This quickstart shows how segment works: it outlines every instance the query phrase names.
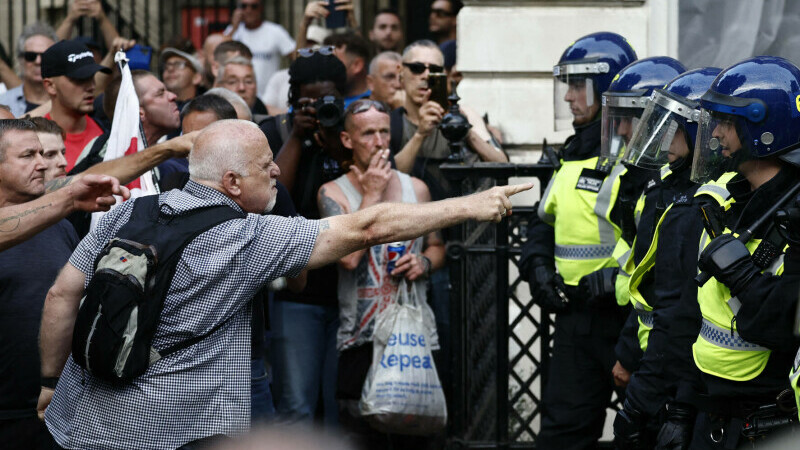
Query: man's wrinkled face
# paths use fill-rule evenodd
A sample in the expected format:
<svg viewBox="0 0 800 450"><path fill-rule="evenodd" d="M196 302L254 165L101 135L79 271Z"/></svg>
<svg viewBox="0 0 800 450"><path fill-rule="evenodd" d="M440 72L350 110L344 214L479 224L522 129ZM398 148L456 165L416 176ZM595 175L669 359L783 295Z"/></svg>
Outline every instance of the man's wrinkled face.
<svg viewBox="0 0 800 450"><path fill-rule="evenodd" d="M390 118L388 114L379 111L372 107L366 111L350 116L347 121L346 131L343 132L342 141L345 147L352 150L355 163L360 169L365 170L369 165L371 159L377 152L388 148L390 137Z"/></svg>
<svg viewBox="0 0 800 450"><path fill-rule="evenodd" d="M396 15L389 13L383 13L376 16L373 28L369 33L369 37L371 41L377 44L381 51L390 50L397 50L403 38L400 20Z"/></svg>
<svg viewBox="0 0 800 450"><path fill-rule="evenodd" d="M418 74L413 73L409 68L404 66L401 72L401 82L408 98L416 105L421 106L424 101L426 94L429 92L428 79L431 70L427 67L422 73ZM434 65L443 66L443 57L438 48L422 47L415 47L404 57L404 62L409 63L421 63L427 66Z"/></svg>
<svg viewBox="0 0 800 450"><path fill-rule="evenodd" d="M199 84L200 80L189 61L179 56L170 56L164 63L162 79L164 84L169 91L178 94L184 89L194 84Z"/></svg>
<svg viewBox="0 0 800 450"><path fill-rule="evenodd" d="M372 88L372 92L376 99L384 102L389 103L397 91L402 88L400 81L400 75L401 67L400 63L391 60L387 58L384 58L379 61L376 73L368 75L370 83Z"/></svg>
<svg viewBox="0 0 800 450"><path fill-rule="evenodd" d="M48 79L52 81L52 89L48 89L48 92L55 92L57 100L66 110L81 114L91 114L94 110L94 96L95 84L94 77L90 77L85 79L75 79L64 76L59 76Z"/></svg>
<svg viewBox="0 0 800 450"><path fill-rule="evenodd" d="M599 102L595 101L591 106L587 106L586 89L587 89L585 80L570 80L567 92L564 97L564 100L569 103L570 109L573 116L573 123L576 125L583 125L589 123L596 115L600 107Z"/></svg>
<svg viewBox="0 0 800 450"><path fill-rule="evenodd" d="M224 77L216 82L218 85L226 88L238 94L247 103L248 107L253 108L256 98L256 78L254 72L253 67L241 64L229 64L225 66Z"/></svg>
<svg viewBox="0 0 800 450"><path fill-rule="evenodd" d="M154 76L146 76L137 79L136 83L137 93L139 94L140 108L143 112L144 120L153 127L170 131L178 129L180 125L180 115L177 107L175 94L167 90L164 84Z"/></svg>
<svg viewBox="0 0 800 450"><path fill-rule="evenodd" d="M11 130L6 132L0 140L0 147L5 155L0 164L0 189L3 198L14 203L23 203L37 198L45 193L44 179L47 165L43 157L43 148L35 131L27 131Z"/></svg>
<svg viewBox="0 0 800 450"><path fill-rule="evenodd" d="M66 150L64 142L60 134L41 132L37 132L38 138L43 148L43 157L47 167L45 173L44 181L48 182L56 178L66 177L66 173L67 161L65 156Z"/></svg>
<svg viewBox="0 0 800 450"><path fill-rule="evenodd" d="M55 43L50 38L42 35L34 35L26 40L24 46L24 51L29 52L36 53L34 61L30 61L23 55L20 59L23 79L35 83L42 83L41 68L41 54ZM35 55L28 53L32 56Z"/></svg>
<svg viewBox="0 0 800 450"><path fill-rule="evenodd" d="M252 143L247 175L242 175L240 200L245 211L258 214L268 214L273 208L277 199L276 179L280 174L280 170L274 159L265 136L262 142Z"/></svg>

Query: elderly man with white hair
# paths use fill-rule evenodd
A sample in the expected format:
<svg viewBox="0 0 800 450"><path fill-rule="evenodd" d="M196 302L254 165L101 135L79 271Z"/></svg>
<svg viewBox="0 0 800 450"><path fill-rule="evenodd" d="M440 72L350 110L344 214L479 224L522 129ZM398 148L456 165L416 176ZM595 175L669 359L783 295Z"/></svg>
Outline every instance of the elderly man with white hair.
<svg viewBox="0 0 800 450"><path fill-rule="evenodd" d="M331 263L352 252L376 244L409 239L470 219L499 221L513 207L508 197L533 185L502 186L470 196L425 204L380 204L354 213L317 220L266 215L275 203L275 178L280 174L265 136L254 123L237 120L224 120L213 123L201 132L190 155L190 180L184 189L159 194L157 210L179 215L208 206L225 205L241 215L217 225L200 234L184 248L170 285L152 344L155 349L166 348L193 336L205 336L188 347L157 360L145 373L128 382L108 383L83 370L70 355L72 332L84 289L94 272L93 262L104 246L131 218L135 205L148 197L126 202L106 215L76 250L50 290L45 303L40 340L43 380L55 380L55 390L43 386L38 405L57 444L65 448L190 448L222 436L244 431L249 425L250 300L259 289L277 277L298 275L303 268L315 268Z"/></svg>

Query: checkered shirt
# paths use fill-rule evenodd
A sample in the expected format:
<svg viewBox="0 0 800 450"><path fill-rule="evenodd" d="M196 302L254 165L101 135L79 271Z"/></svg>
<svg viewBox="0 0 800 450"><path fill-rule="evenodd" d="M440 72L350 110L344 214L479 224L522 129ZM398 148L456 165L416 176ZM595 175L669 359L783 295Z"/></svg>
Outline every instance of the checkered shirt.
<svg viewBox="0 0 800 450"><path fill-rule="evenodd" d="M297 276L307 263L318 234L318 222L299 217L289 218L249 214L246 218L227 221L203 233L185 248L168 292L153 344L157 350L205 333L226 320L222 327L198 343L159 360L133 382L113 385L93 377L77 365L70 356L62 373L52 402L46 411L46 423L58 444L66 449L174 449L194 440L218 434L234 434L248 429L250 414L250 300L263 285L280 276ZM92 275L94 260L104 246L129 219L135 201L128 201L106 214L95 231L86 236L72 255L70 263L85 274L87 286ZM174 190L161 194L160 202L180 212L207 206L225 204L242 211L235 203L218 191L190 181L182 191Z"/></svg>

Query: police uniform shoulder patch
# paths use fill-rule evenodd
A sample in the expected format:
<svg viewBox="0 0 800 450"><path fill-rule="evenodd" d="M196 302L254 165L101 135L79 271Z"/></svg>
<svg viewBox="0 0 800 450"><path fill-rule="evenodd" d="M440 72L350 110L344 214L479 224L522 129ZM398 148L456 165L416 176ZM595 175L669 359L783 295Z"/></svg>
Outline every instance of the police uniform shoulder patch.
<svg viewBox="0 0 800 450"><path fill-rule="evenodd" d="M693 198L689 195L685 193L684 193L674 197L673 203L677 204L675 205L680 205L691 204Z"/></svg>
<svg viewBox="0 0 800 450"><path fill-rule="evenodd" d="M579 177L576 185L576 189L588 191L596 193L600 191L601 187L606 176L605 172L589 168L584 168Z"/></svg>

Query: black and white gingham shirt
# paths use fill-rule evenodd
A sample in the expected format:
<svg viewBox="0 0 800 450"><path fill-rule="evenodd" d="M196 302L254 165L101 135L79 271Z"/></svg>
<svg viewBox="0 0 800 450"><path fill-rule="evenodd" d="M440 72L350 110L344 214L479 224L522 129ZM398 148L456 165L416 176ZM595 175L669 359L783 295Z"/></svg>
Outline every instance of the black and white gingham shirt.
<svg viewBox="0 0 800 450"><path fill-rule="evenodd" d="M159 360L142 375L129 384L116 386L95 378L84 371L69 357L46 415L47 426L60 446L69 449L174 449L188 442L208 436L241 432L248 428L250 413L250 300L263 285L280 276L297 276L308 261L318 233L318 222L304 219L250 214L246 218L227 221L203 233L185 248L167 296L153 344L158 349L207 332L221 322L228 320L220 329L198 343ZM128 220L134 201L127 201L106 215L95 231L86 236L71 257L69 262L85 274L87 286L92 275L93 262L103 247ZM210 205L227 204L241 211L235 203L218 191L190 181L183 191L175 190L162 194L160 200L179 212Z"/></svg>

